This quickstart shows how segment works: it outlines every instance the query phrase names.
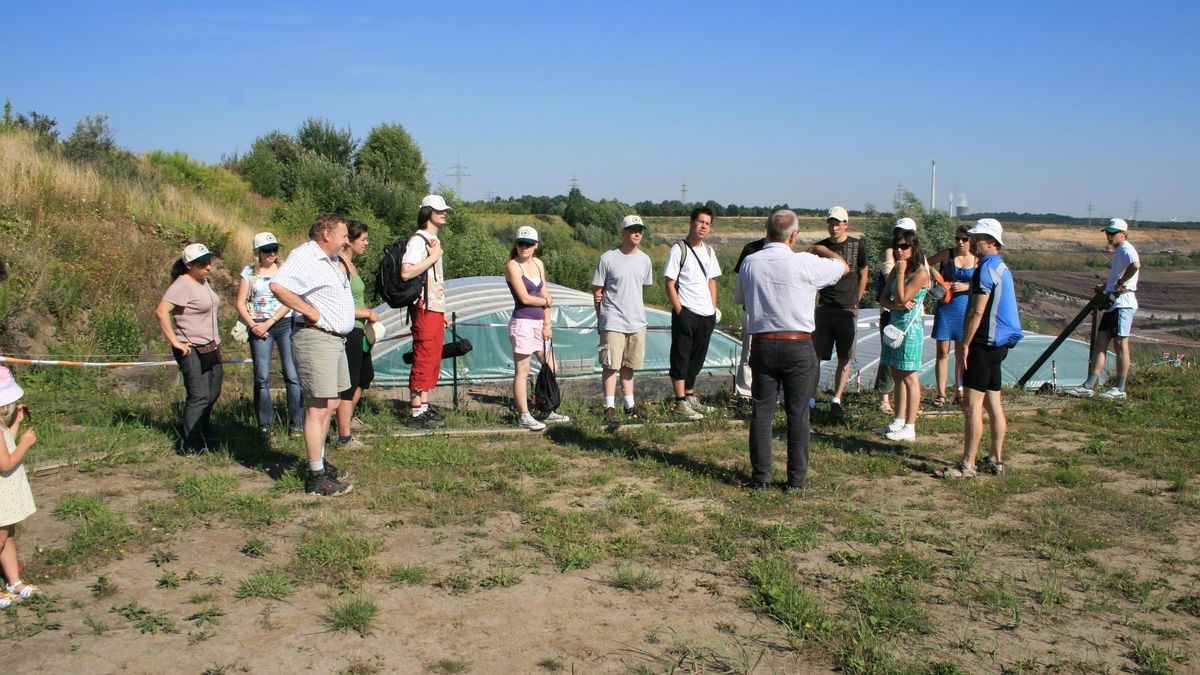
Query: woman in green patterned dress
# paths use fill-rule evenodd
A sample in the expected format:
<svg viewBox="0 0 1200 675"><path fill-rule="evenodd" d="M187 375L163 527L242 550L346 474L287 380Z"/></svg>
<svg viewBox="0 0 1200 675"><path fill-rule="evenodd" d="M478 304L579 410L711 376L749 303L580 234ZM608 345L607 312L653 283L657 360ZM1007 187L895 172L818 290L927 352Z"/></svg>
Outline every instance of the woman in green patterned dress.
<svg viewBox="0 0 1200 675"><path fill-rule="evenodd" d="M921 395L918 373L922 360L924 329L923 301L926 295L930 278L927 265L915 232L897 230L892 243L895 264L888 277L881 305L891 311L890 324L906 333L903 341L898 347L882 346L881 365L889 368L895 387L895 420L879 431L889 440L910 442L915 440L915 422Z"/></svg>

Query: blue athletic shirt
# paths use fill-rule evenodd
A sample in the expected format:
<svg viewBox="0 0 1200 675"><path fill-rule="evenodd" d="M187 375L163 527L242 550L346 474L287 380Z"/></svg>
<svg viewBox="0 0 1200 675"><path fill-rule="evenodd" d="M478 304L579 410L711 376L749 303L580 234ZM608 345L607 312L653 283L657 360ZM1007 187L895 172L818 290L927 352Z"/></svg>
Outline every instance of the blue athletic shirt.
<svg viewBox="0 0 1200 675"><path fill-rule="evenodd" d="M971 295L988 295L984 316L975 334L972 342L985 344L990 347L995 346L1014 346L1023 336L1012 274L999 254L993 254L982 258L974 272L971 284Z"/></svg>

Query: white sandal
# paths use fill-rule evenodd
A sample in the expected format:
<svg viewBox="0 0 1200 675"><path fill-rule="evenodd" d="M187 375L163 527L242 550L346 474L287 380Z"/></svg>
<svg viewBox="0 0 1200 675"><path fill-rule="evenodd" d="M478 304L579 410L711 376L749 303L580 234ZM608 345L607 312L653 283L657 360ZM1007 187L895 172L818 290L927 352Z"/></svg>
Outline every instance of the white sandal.
<svg viewBox="0 0 1200 675"><path fill-rule="evenodd" d="M40 589L37 586L19 581L12 584L7 584L5 588L8 593L23 600L41 593Z"/></svg>

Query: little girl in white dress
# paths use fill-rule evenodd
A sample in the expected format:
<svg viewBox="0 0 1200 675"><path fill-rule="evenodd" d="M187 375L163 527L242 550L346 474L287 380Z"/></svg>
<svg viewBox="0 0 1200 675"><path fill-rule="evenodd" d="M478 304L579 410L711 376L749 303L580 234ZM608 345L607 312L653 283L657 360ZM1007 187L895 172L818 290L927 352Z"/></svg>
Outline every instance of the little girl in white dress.
<svg viewBox="0 0 1200 675"><path fill-rule="evenodd" d="M3 437L3 444L0 448L0 568L6 583L0 594L0 610L40 592L34 585L23 583L19 576L19 564L15 544L16 524L24 520L36 510L23 462L24 456L37 440L32 427L20 432L20 425L30 417L26 405L16 403L23 395L23 391L16 382L8 368L0 366L0 433Z"/></svg>

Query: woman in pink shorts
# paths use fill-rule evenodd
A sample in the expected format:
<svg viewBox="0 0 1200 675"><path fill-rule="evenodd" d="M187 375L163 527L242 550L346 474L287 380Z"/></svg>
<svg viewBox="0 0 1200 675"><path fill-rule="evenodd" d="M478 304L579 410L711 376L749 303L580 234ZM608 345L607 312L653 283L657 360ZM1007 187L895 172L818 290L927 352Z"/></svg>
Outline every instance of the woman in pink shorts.
<svg viewBox="0 0 1200 675"><path fill-rule="evenodd" d="M552 298L546 287L547 283L542 262L535 254L539 246L539 235L532 226L521 226L516 233L515 243L506 266L505 276L515 303L509 326L509 334L515 366L513 393L518 419L518 426L535 431L544 429L546 424L531 415L528 408L527 390L531 364L531 355L536 355L543 367L557 368L552 359L543 352L544 346L552 337L551 314L548 310L552 305ZM544 421L550 423L570 421L568 417L551 412Z"/></svg>

